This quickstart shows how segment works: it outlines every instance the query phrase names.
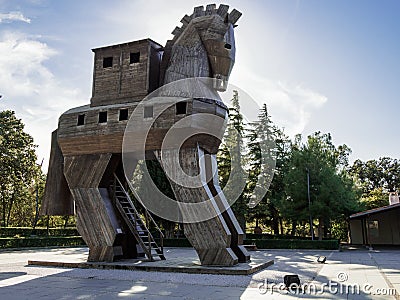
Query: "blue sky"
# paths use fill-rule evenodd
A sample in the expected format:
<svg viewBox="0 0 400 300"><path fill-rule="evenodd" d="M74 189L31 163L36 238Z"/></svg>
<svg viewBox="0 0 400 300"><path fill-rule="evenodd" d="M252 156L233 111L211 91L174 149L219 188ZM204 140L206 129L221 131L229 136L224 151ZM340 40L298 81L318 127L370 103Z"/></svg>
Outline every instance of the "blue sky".
<svg viewBox="0 0 400 300"><path fill-rule="evenodd" d="M232 83L244 90L260 103L267 103L274 122L280 126L291 136L297 133L307 135L318 130L331 133L336 144L346 143L353 151L351 160L359 159L366 160L387 156L398 158L400 143L398 136L400 80L400 1L393 0L371 1L320 1L316 0L298 1L275 1L222 1L243 13L235 32L237 49L236 64L230 79ZM94 0L83 1L69 0L0 0L0 94L4 96L0 101L0 109L13 109L26 125L26 130L31 133L39 146L38 151L39 160L45 158L45 165L49 157L51 131L56 128L59 115L69 108L89 103L91 90L93 62L92 48L150 37L163 45L171 36L171 32L185 14L190 14L194 6L209 4L195 1L118 0L114 1Z"/></svg>

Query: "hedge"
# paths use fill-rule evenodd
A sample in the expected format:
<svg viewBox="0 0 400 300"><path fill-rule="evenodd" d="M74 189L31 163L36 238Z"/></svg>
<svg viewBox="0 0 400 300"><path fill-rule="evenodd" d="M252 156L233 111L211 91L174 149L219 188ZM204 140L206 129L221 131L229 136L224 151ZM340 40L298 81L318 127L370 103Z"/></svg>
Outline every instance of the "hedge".
<svg viewBox="0 0 400 300"><path fill-rule="evenodd" d="M19 237L42 236L58 236L56 237L65 236L80 236L76 228L49 228L49 230L46 228L36 228L34 229L30 227L0 227L0 237Z"/></svg>
<svg viewBox="0 0 400 300"><path fill-rule="evenodd" d="M163 243L164 247L192 247L192 246L189 241L185 238L171 238L167 239L163 239Z"/></svg>
<svg viewBox="0 0 400 300"><path fill-rule="evenodd" d="M32 237L10 238L0 238L0 248L14 248L35 247L61 246L81 246L85 245L83 239L79 236L67 236L69 237L63 236L65 237Z"/></svg>
<svg viewBox="0 0 400 300"><path fill-rule="evenodd" d="M243 241L245 245L255 244L258 249L316 249L335 250L339 249L339 240L314 240L280 239L247 239ZM12 248L35 247L60 246L81 246L86 245L80 236L52 236L44 237L38 236L36 237L24 237L0 238L0 248ZM191 243L185 238L164 239L163 244L166 247L191 247Z"/></svg>
<svg viewBox="0 0 400 300"><path fill-rule="evenodd" d="M246 239L243 244L248 245L255 244L258 249L316 249L335 250L339 249L339 240L321 240L323 241L316 240L312 241L312 240L276 239ZM164 239L164 247L191 247L191 245L186 238L180 238L178 239Z"/></svg>
<svg viewBox="0 0 400 300"><path fill-rule="evenodd" d="M255 244L258 249L316 249L335 250L339 249L339 244L340 246L339 240L306 240L284 239L247 239L243 241L245 245Z"/></svg>
<svg viewBox="0 0 400 300"><path fill-rule="evenodd" d="M312 238L310 237L295 236L289 235L285 235L277 234L277 235L265 233L262 234L246 233L246 239L264 239L291 240L312 240ZM323 240L332 240L332 238L323 238Z"/></svg>

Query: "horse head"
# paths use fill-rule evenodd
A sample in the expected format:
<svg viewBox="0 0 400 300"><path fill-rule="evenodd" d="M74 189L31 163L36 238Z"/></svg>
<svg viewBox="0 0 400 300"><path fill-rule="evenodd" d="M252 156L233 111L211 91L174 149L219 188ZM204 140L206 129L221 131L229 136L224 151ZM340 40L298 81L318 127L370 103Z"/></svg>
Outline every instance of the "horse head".
<svg viewBox="0 0 400 300"><path fill-rule="evenodd" d="M163 80L165 84L181 79L195 77L209 77L214 78L213 88L219 91L226 91L228 79L234 64L236 48L235 47L234 30L235 24L242 14L235 9L228 13L229 6L221 4L217 10L215 4L207 5L205 11L202 5L195 8L191 16L186 15L181 21L183 23L182 27L176 27L173 32L174 36L172 40L167 42L164 55L163 62L165 73Z"/></svg>

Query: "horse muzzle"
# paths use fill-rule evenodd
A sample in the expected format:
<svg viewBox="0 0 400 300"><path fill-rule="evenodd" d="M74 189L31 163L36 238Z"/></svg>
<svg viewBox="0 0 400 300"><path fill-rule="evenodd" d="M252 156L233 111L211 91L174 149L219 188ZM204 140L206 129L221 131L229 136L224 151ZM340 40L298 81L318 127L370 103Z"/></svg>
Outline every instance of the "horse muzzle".
<svg viewBox="0 0 400 300"><path fill-rule="evenodd" d="M220 92L226 91L228 83L228 77L220 74L215 74L213 78L213 88L218 91L222 91Z"/></svg>

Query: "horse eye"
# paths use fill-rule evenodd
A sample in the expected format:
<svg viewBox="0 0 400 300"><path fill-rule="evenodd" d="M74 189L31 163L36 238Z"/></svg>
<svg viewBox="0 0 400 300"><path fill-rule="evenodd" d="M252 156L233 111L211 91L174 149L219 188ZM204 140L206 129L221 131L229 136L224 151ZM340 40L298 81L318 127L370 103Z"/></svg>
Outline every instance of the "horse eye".
<svg viewBox="0 0 400 300"><path fill-rule="evenodd" d="M232 47L230 44L226 43L224 46L225 48L230 50Z"/></svg>

